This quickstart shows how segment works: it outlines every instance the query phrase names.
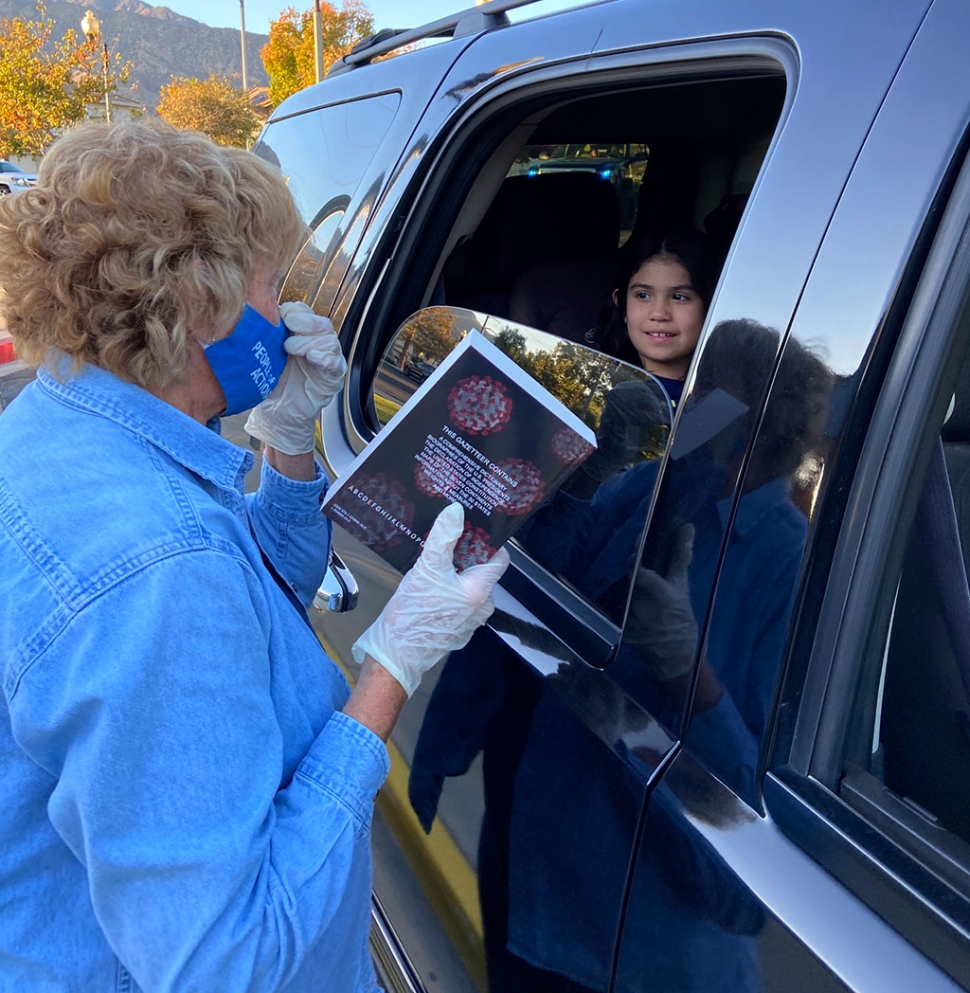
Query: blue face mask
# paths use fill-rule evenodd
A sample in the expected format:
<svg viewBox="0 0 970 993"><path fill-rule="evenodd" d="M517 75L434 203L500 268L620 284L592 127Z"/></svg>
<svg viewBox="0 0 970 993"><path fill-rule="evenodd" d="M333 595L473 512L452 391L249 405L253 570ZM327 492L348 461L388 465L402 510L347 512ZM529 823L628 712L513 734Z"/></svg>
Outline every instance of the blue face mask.
<svg viewBox="0 0 970 993"><path fill-rule="evenodd" d="M264 400L275 387L285 367L288 355L283 346L288 333L283 323L273 325L247 303L231 335L204 347L205 355L226 397L225 417L251 409Z"/></svg>

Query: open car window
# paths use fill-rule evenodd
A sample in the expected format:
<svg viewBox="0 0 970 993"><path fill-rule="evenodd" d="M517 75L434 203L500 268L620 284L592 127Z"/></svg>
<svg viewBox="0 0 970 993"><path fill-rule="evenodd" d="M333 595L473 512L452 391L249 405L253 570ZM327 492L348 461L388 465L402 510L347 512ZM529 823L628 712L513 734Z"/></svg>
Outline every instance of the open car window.
<svg viewBox="0 0 970 993"><path fill-rule="evenodd" d="M618 624L622 618L611 614L611 605L625 605L625 597L597 598L586 565L603 550L598 546L615 538L615 534L598 534L593 522L597 505L622 483L628 488L631 477L637 476L637 507L649 505L669 436L672 418L672 406L661 384L648 372L589 347L501 318L458 308L434 307L418 311L401 325L382 356L372 388L373 418L385 426L469 331L479 331L533 378L537 389L547 390L597 434L598 450L531 514L512 540L533 561L565 583ZM645 509L630 514L630 561L619 564L614 583L628 588L646 514Z"/></svg>

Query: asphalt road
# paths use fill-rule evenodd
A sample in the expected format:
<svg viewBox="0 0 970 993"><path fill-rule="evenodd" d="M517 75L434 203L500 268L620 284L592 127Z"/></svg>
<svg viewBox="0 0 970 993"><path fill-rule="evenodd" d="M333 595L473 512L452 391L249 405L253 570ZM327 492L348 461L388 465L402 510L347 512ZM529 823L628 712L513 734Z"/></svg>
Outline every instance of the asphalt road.
<svg viewBox="0 0 970 993"><path fill-rule="evenodd" d="M0 366L0 412L2 412L16 396L24 386L34 378L33 370L28 368L18 361L5 366Z"/></svg>

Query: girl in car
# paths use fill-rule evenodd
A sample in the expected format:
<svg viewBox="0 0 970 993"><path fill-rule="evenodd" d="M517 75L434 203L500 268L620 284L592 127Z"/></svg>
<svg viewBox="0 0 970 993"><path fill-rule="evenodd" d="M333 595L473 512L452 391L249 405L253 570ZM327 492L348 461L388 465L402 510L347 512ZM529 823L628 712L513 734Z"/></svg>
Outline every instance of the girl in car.
<svg viewBox="0 0 970 993"><path fill-rule="evenodd" d="M679 401L685 379L706 315L716 278L710 247L706 236L691 227L671 232L648 233L626 257L619 283L612 296L612 304L604 313L598 326L589 333L590 340L603 351L629 362L640 365L660 380L673 404Z"/></svg>

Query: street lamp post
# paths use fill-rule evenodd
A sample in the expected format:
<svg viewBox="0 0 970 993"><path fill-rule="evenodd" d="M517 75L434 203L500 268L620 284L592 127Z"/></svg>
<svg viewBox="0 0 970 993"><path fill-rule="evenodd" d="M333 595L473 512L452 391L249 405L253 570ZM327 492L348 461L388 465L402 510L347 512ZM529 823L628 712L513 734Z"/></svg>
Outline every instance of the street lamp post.
<svg viewBox="0 0 970 993"><path fill-rule="evenodd" d="M240 31L241 54L242 68L242 88L248 99L247 67L246 64L246 48L244 0L239 0L240 4L241 30Z"/></svg>
<svg viewBox="0 0 970 993"><path fill-rule="evenodd" d="M320 6L320 0L314 0L313 18L312 21L314 40L314 54L315 82L319 83L323 78L324 74L323 59L322 20Z"/></svg>
<svg viewBox="0 0 970 993"><path fill-rule="evenodd" d="M111 124L111 111L109 95L109 53L107 43L102 39L102 73L106 123ZM101 34L101 23L91 10L87 10L81 21L82 31L89 42L97 41Z"/></svg>

